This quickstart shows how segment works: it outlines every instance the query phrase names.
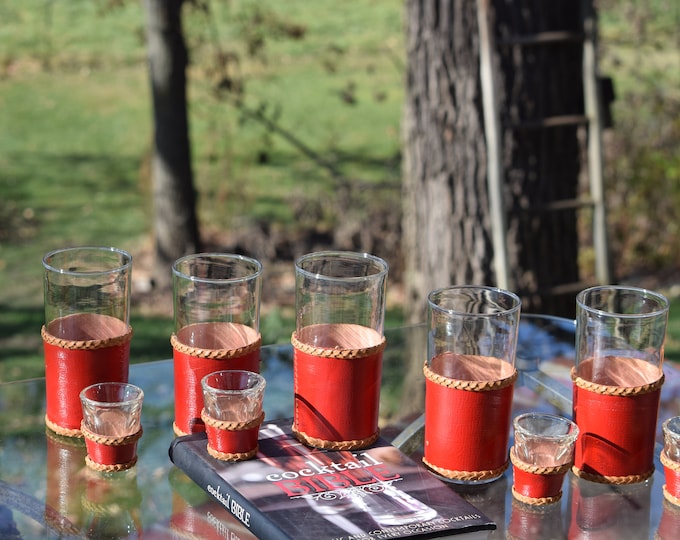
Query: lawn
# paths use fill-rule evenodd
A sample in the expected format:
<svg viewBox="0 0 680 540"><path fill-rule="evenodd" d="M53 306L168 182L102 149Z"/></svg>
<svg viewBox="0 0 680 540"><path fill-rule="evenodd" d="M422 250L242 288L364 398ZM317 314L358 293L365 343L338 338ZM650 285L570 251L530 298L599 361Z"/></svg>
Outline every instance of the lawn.
<svg viewBox="0 0 680 540"><path fill-rule="evenodd" d="M365 3L318 1L311 11L307 2L296 0L283 4L246 1L210 3L212 18L197 10L186 11L185 28L193 59L189 72L190 121L195 180L199 196L199 218L205 235L245 231L257 222L274 222L281 237L294 230L308 201L313 201L312 215L326 201L329 209L316 217L327 231L338 219L331 208L336 185L331 169L354 182L387 186L388 197L398 197L400 182L398 171L400 109L403 97L401 10L392 0ZM151 109L144 38L144 16L140 2L107 3L78 0L60 3L29 0L19 3L0 3L0 108L3 112L0 144L0 381L41 375L42 256L51 249L73 245L112 245L129 251L138 262L151 246L151 205L148 161L151 144ZM171 312L149 315L149 307L133 304L132 323L135 330L131 353L133 363L170 356ZM225 56L239 59L238 78L247 91L241 108L215 94L217 61ZM265 343L289 339L292 321L281 309L271 309L263 316L262 330ZM273 121L281 130L273 135L261 120ZM399 314L389 314L393 324L398 324ZM133 271L136 285L141 273Z"/></svg>
<svg viewBox="0 0 680 540"><path fill-rule="evenodd" d="M194 10L186 13L185 24L192 60L189 72L190 121L195 180L199 196L199 218L205 235L243 234L258 224L268 223L271 234L293 239L301 223L310 219L321 233L343 224L344 215L333 205L339 179L375 190L356 189L356 213L368 212L372 203L392 208L400 197L400 131L404 68L402 4L393 0L316 1L288 0L284 3L237 0L228 2L208 2L212 16ZM2 115L0 134L0 381L43 375L40 327L43 321L41 258L48 250L71 245L111 245L130 251L137 262L152 244L150 184L148 162L151 143L151 114L144 37L144 16L140 2L26 0L0 3L0 108ZM149 307L133 304L132 323L135 330L131 354L133 363L170 356L171 313L149 313ZM292 323L284 309L269 309L262 319L264 343L288 340ZM215 91L217 81L227 75L245 87L245 99L240 107ZM680 305L672 304L667 357L680 361ZM618 37L625 22L620 17L603 17L603 35ZM388 325L399 325L399 307L390 312ZM227 72L220 61L231 58ZM268 129L266 122L273 122L278 130Z"/></svg>

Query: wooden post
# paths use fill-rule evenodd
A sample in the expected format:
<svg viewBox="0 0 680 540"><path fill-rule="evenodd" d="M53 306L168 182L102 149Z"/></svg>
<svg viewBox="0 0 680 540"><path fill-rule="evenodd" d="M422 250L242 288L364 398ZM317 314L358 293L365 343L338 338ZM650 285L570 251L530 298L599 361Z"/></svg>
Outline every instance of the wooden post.
<svg viewBox="0 0 680 540"><path fill-rule="evenodd" d="M503 194L503 180L504 174L502 160L500 117L493 73L493 59L494 41L488 18L489 0L478 0L477 5L480 45L480 75L482 92L483 112L487 154L487 175L494 254L494 268L496 276L496 285L500 288L509 290L511 286L511 279L508 258L506 213Z"/></svg>
<svg viewBox="0 0 680 540"><path fill-rule="evenodd" d="M589 120L588 129L588 170L590 190L593 206L593 244L595 255L595 268L596 280L603 285L611 282L610 262L607 235L606 212L604 200L602 133L602 105L598 82L596 51L596 21L591 2L585 0L582 2L583 8L584 41L583 50L583 70L585 113Z"/></svg>

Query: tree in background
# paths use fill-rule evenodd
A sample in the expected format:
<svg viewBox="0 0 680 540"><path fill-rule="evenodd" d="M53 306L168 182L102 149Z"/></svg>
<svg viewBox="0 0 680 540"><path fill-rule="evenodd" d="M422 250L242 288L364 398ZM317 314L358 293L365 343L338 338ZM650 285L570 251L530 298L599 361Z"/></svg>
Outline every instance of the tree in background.
<svg viewBox="0 0 680 540"><path fill-rule="evenodd" d="M176 259L186 254L199 251L200 241L193 176L187 112L186 71L188 56L182 30L182 12L183 0L144 0L147 30L149 71L153 101L153 111L154 139L152 165L152 182L154 213L155 257L153 276L157 288L167 288L171 282L170 267Z"/></svg>
<svg viewBox="0 0 680 540"><path fill-rule="evenodd" d="M499 0L460 1L450 0L406 0L407 93L404 118L403 221L407 323L423 321L428 291L440 287L463 284L498 285L494 262L493 221L501 218L507 224L505 239L511 287L522 296L523 310L566 315L573 309L575 291L568 290L556 295L545 294L557 285L579 283L577 213L546 210L552 202L576 199L583 162L582 149L583 121L548 123L545 118L583 116L582 31L580 6L571 1L524 0L510 3ZM498 108L499 134L502 145L502 216L494 215L489 180L487 136L480 69L480 20L478 4L486 6L492 46L491 54ZM578 36L560 43L546 39L557 32Z"/></svg>

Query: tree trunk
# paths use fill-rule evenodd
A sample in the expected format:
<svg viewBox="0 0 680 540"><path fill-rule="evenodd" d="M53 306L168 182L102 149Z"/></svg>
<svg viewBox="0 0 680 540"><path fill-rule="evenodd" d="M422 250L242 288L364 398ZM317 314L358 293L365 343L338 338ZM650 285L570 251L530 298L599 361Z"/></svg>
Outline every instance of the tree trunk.
<svg viewBox="0 0 680 540"><path fill-rule="evenodd" d="M402 125L404 141L403 186L403 231L405 319L408 324L425 321L427 296L432 289L455 284L487 284L492 282L492 246L489 204L486 185L486 148L484 136L479 75L479 58L476 33L477 24L476 3L469 1L408 0L406 16L406 45L407 49L406 102ZM407 342L411 362L405 382L406 393L417 403L424 399L424 379L421 372L427 343Z"/></svg>
<svg viewBox="0 0 680 540"><path fill-rule="evenodd" d="M479 31L476 1L454 0L406 0L407 86L404 120L403 218L407 322L414 323L425 320L427 294L437 287L465 284L496 285L490 199L487 181L487 149L481 93ZM572 314L575 293L555 296L549 291L556 285L578 283L578 240L576 212L545 211L547 203L577 197L582 161L579 125L537 128L536 122L555 115L583 115L582 42L546 45L518 43L515 38L558 29L581 33L579 5L570 0L523 0L519 1L489 0L490 26L494 35L493 64L501 127L503 175L502 182L511 288L521 296L524 312L538 311L560 315Z"/></svg>
<svg viewBox="0 0 680 540"><path fill-rule="evenodd" d="M154 212L155 257L153 277L157 288L167 288L171 282L171 265L179 257L199 250L200 241L196 211L196 197L193 182L187 111L186 82L186 70L188 55L183 36L181 9L184 0L144 0L147 18L148 55L153 102L154 142L152 165L152 177Z"/></svg>
<svg viewBox="0 0 680 540"><path fill-rule="evenodd" d="M407 311L406 318L409 323L421 322L425 319L427 294L433 289L458 284L491 284L494 278L491 266L493 253L492 248L486 169L486 147L483 128L477 37L476 2L447 0L437 1L408 0L406 17L407 73L407 98L403 120L404 140L403 201L404 260Z"/></svg>

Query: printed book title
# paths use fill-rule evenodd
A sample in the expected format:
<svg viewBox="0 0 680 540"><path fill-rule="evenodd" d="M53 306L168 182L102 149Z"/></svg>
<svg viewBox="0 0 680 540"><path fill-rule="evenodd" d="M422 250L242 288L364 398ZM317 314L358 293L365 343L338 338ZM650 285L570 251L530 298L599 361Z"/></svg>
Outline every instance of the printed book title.
<svg viewBox="0 0 680 540"><path fill-rule="evenodd" d="M269 474L265 479L273 483L291 498L319 494L332 491L343 490L378 484L388 484L401 479L400 475L392 471L383 463L367 453L351 454L352 459L339 462L319 463L312 456L306 455L298 470L287 471Z"/></svg>

